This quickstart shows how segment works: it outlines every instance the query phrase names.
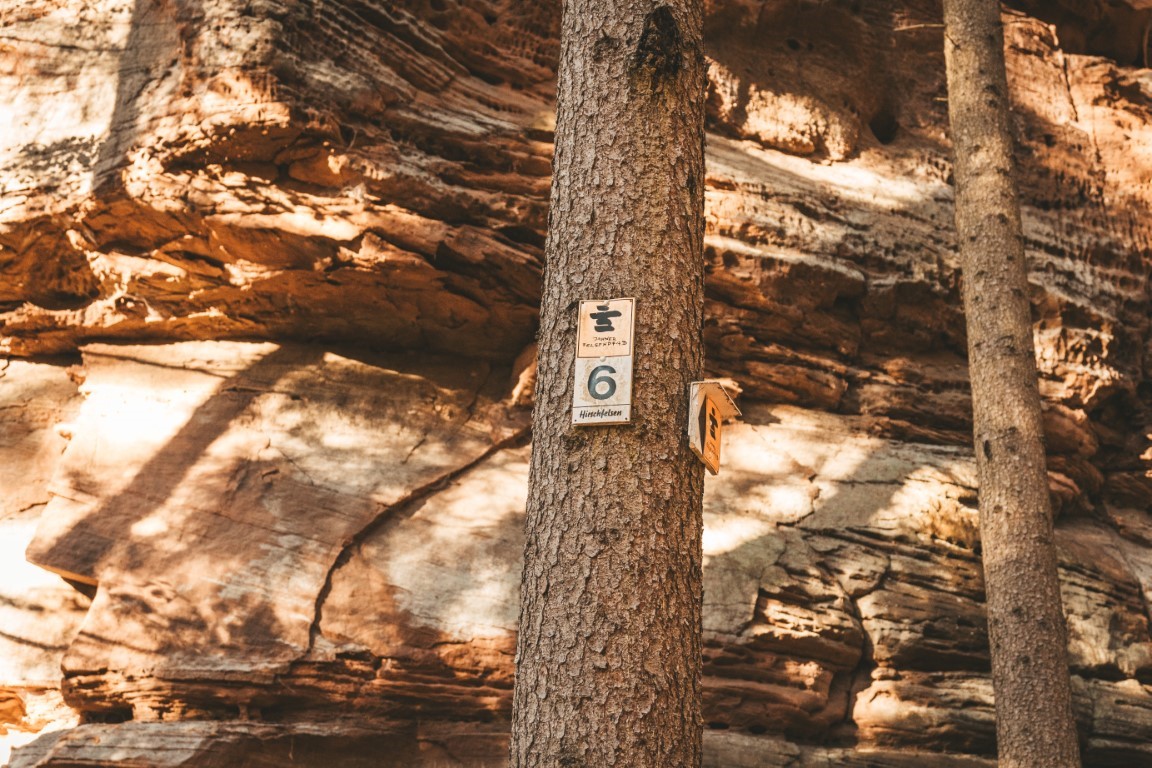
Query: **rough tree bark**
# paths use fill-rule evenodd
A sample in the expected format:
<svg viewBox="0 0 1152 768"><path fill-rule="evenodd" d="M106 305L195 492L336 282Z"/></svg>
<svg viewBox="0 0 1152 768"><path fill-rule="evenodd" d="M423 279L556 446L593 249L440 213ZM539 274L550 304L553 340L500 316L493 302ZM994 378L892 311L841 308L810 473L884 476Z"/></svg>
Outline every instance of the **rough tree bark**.
<svg viewBox="0 0 1152 768"><path fill-rule="evenodd" d="M955 216L963 273L978 480L980 520L1000 764L1001 768L1063 768L1080 765L1068 670L1065 621L1060 598L1020 212L1012 143L1000 7L998 0L944 0L945 44L956 193Z"/></svg>
<svg viewBox="0 0 1152 768"><path fill-rule="evenodd" d="M700 681L702 466L690 451L685 436L689 384L702 369L703 261L703 118L705 75L700 0L617 0L568 0L564 3L555 154L542 312L511 754L512 766L665 767L699 765L701 757ZM636 297L632 426L574 427L570 425L578 300Z"/></svg>

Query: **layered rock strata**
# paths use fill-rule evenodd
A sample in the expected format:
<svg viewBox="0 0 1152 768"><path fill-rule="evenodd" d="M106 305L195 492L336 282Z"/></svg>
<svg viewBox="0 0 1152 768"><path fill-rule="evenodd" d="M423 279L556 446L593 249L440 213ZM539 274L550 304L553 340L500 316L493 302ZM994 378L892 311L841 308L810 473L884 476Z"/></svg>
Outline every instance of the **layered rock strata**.
<svg viewBox="0 0 1152 768"><path fill-rule="evenodd" d="M76 369L11 360L0 364L0 434L4 435L0 455L0 571L0 764L6 764L12 747L32 740L38 732L72 727L78 724L80 714L65 705L61 693L60 657L71 642L87 610L89 600L55 576L26 562L24 551L50 498L49 482L61 452L67 444L65 424L81 404L74 379Z"/></svg>
<svg viewBox="0 0 1152 768"><path fill-rule="evenodd" d="M14 766L133 765L503 765L507 728L534 336L545 229L558 20L552 4L487 0L182 2L174 0L0 2L3 115L0 132L0 419L4 422L2 544L78 586L23 565L0 585L0 724L18 744ZM707 487L705 677L709 766L991 766L994 740L971 463L964 334L954 245L938 9L931 3L708 2L709 68L707 335L709 372L737 383L746 419L728 431L724 472ZM1152 74L1097 40L1117 11L1095 2L1060 4L1059 18L1024 1L1006 13L1038 348L1076 696L1087 766L1150 765L1152 537L1147 366ZM1136 6L1129 26L1142 27L1150 10Z"/></svg>

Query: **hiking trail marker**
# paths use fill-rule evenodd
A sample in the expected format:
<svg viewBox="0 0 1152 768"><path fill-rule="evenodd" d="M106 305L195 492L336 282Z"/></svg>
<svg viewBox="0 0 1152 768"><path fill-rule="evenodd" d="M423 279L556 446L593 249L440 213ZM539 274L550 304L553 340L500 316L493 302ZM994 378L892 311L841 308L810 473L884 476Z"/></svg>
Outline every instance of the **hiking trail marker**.
<svg viewBox="0 0 1152 768"><path fill-rule="evenodd" d="M739 416L740 412L719 381L713 380L691 382L690 391L688 438L690 447L698 456L712 475L718 474L720 466L721 438L723 421Z"/></svg>
<svg viewBox="0 0 1152 768"><path fill-rule="evenodd" d="M579 309L572 417L574 426L631 424L633 352L633 339L635 323L635 298L618 298L606 300L587 300L579 302Z"/></svg>

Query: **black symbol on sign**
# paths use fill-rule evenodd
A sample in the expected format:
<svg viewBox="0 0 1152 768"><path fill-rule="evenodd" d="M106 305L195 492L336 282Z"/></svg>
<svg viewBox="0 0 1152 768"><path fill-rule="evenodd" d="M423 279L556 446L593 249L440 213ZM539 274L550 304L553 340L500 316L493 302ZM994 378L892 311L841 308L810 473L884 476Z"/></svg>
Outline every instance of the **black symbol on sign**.
<svg viewBox="0 0 1152 768"><path fill-rule="evenodd" d="M710 437L714 440L718 439L717 432L719 425L715 411L709 408L708 416Z"/></svg>
<svg viewBox="0 0 1152 768"><path fill-rule="evenodd" d="M706 443L708 434L706 428L709 414L706 406L700 409L698 415L698 432L700 443L699 447L701 451L703 451Z"/></svg>
<svg viewBox="0 0 1152 768"><path fill-rule="evenodd" d="M597 312L590 313L590 317L595 321L594 331L599 333L611 331L615 330L611 319L622 316L622 312L615 310L610 310L610 305L604 304L602 305L597 305Z"/></svg>

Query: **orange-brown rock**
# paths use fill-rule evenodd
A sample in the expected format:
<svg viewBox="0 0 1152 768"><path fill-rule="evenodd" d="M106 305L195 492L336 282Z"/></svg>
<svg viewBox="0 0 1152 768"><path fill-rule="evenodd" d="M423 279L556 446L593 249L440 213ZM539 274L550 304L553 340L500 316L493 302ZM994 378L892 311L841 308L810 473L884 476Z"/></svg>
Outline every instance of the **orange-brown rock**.
<svg viewBox="0 0 1152 768"><path fill-rule="evenodd" d="M0 764L7 764L11 748L32 740L42 730L76 726L79 714L64 704L60 692L59 657L73 640L90 601L56 577L24 561L24 548L36 530L40 514L51 499L50 479L70 434L69 422L81 404L75 379L80 370L63 365L44 365L12 360L0 364L0 486L0 625Z"/></svg>
<svg viewBox="0 0 1152 768"><path fill-rule="evenodd" d="M559 7L536 0L207 0L0 0L0 428L0 551L0 761L16 766L503 765L511 685L536 318L547 211ZM740 390L744 421L726 430L725 467L706 490L705 706L707 766L992 766L994 747L963 330L953 235L939 17L934 3L708 0L707 367ZM1147 30L1149 3L1017 1L1006 14L1037 345L1079 722L1087 767L1149 765L1152 721L1152 547L1148 291L1152 162L1152 75L1132 33Z"/></svg>

